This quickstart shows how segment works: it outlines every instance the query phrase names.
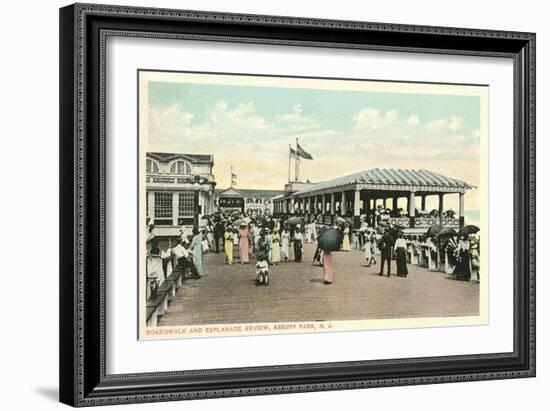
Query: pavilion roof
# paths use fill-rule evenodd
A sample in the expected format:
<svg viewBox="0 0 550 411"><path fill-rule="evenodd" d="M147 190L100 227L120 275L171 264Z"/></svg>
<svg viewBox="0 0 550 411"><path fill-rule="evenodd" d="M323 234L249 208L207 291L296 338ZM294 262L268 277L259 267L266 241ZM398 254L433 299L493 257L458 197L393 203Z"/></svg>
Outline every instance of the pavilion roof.
<svg viewBox="0 0 550 411"><path fill-rule="evenodd" d="M213 155L209 154L199 154L177 153L153 152L148 152L147 155L157 160L167 162L179 158L184 158L192 162L213 162Z"/></svg>
<svg viewBox="0 0 550 411"><path fill-rule="evenodd" d="M316 192L323 190L357 183L367 185L384 185L391 189L391 186L409 186L428 190L439 188L463 190L476 187L461 180L424 169L385 169L373 168L348 175L321 182L294 193L295 197L304 194Z"/></svg>

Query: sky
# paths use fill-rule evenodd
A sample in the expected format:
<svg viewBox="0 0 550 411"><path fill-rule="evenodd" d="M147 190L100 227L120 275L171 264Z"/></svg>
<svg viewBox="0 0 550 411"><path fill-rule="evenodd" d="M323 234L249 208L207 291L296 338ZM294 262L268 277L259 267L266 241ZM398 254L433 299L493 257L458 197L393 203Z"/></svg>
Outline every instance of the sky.
<svg viewBox="0 0 550 411"><path fill-rule="evenodd" d="M300 160L300 179L316 182L371 168L390 168L427 169L480 186L480 99L476 96L413 94L383 92L209 84L150 81L148 105L148 151L214 154L214 173L218 188L228 187L230 183L230 166L238 176L237 188L282 189L288 178L288 148L290 143L294 147L298 137L301 146L313 156L313 160ZM478 190L470 190L465 197L467 214L476 214L478 207ZM446 208L458 209L458 195L449 195ZM429 207L437 207L436 198L427 201Z"/></svg>

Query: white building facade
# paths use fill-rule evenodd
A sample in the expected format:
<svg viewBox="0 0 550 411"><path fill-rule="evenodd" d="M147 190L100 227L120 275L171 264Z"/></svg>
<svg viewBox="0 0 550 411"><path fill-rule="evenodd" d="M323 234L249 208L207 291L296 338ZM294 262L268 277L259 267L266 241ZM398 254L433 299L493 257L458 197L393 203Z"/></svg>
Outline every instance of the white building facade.
<svg viewBox="0 0 550 411"><path fill-rule="evenodd" d="M145 180L146 184L146 214L149 224L154 224L155 235L161 237L172 237L179 236L182 226L189 229L197 225L203 215L214 213L215 183L212 171L214 163L213 155L169 153L156 153L152 152L146 154Z"/></svg>

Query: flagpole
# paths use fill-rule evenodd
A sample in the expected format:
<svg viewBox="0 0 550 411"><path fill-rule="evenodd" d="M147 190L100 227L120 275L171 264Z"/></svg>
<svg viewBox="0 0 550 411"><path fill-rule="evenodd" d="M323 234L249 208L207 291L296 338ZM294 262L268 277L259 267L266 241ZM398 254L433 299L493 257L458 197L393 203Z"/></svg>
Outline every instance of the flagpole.
<svg viewBox="0 0 550 411"><path fill-rule="evenodd" d="M231 164L230 166L230 174L231 172L230 179L230 188L233 188L233 168Z"/></svg>
<svg viewBox="0 0 550 411"><path fill-rule="evenodd" d="M297 153L295 160L295 181L299 181L299 168L300 156L298 153L298 138L296 138L296 155Z"/></svg>
<svg viewBox="0 0 550 411"><path fill-rule="evenodd" d="M289 151L288 156L289 154L288 167L288 183L292 182L291 181L290 172L291 174L291 144L289 144Z"/></svg>

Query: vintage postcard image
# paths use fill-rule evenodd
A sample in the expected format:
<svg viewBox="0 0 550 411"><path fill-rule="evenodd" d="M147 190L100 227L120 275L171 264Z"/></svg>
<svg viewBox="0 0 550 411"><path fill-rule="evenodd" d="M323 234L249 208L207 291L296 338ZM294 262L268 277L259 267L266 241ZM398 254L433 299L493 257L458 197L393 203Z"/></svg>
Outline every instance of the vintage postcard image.
<svg viewBox="0 0 550 411"><path fill-rule="evenodd" d="M139 339L329 332L488 324L488 311L488 86L342 79L140 70L138 74L139 154L136 166L139 171Z"/></svg>

